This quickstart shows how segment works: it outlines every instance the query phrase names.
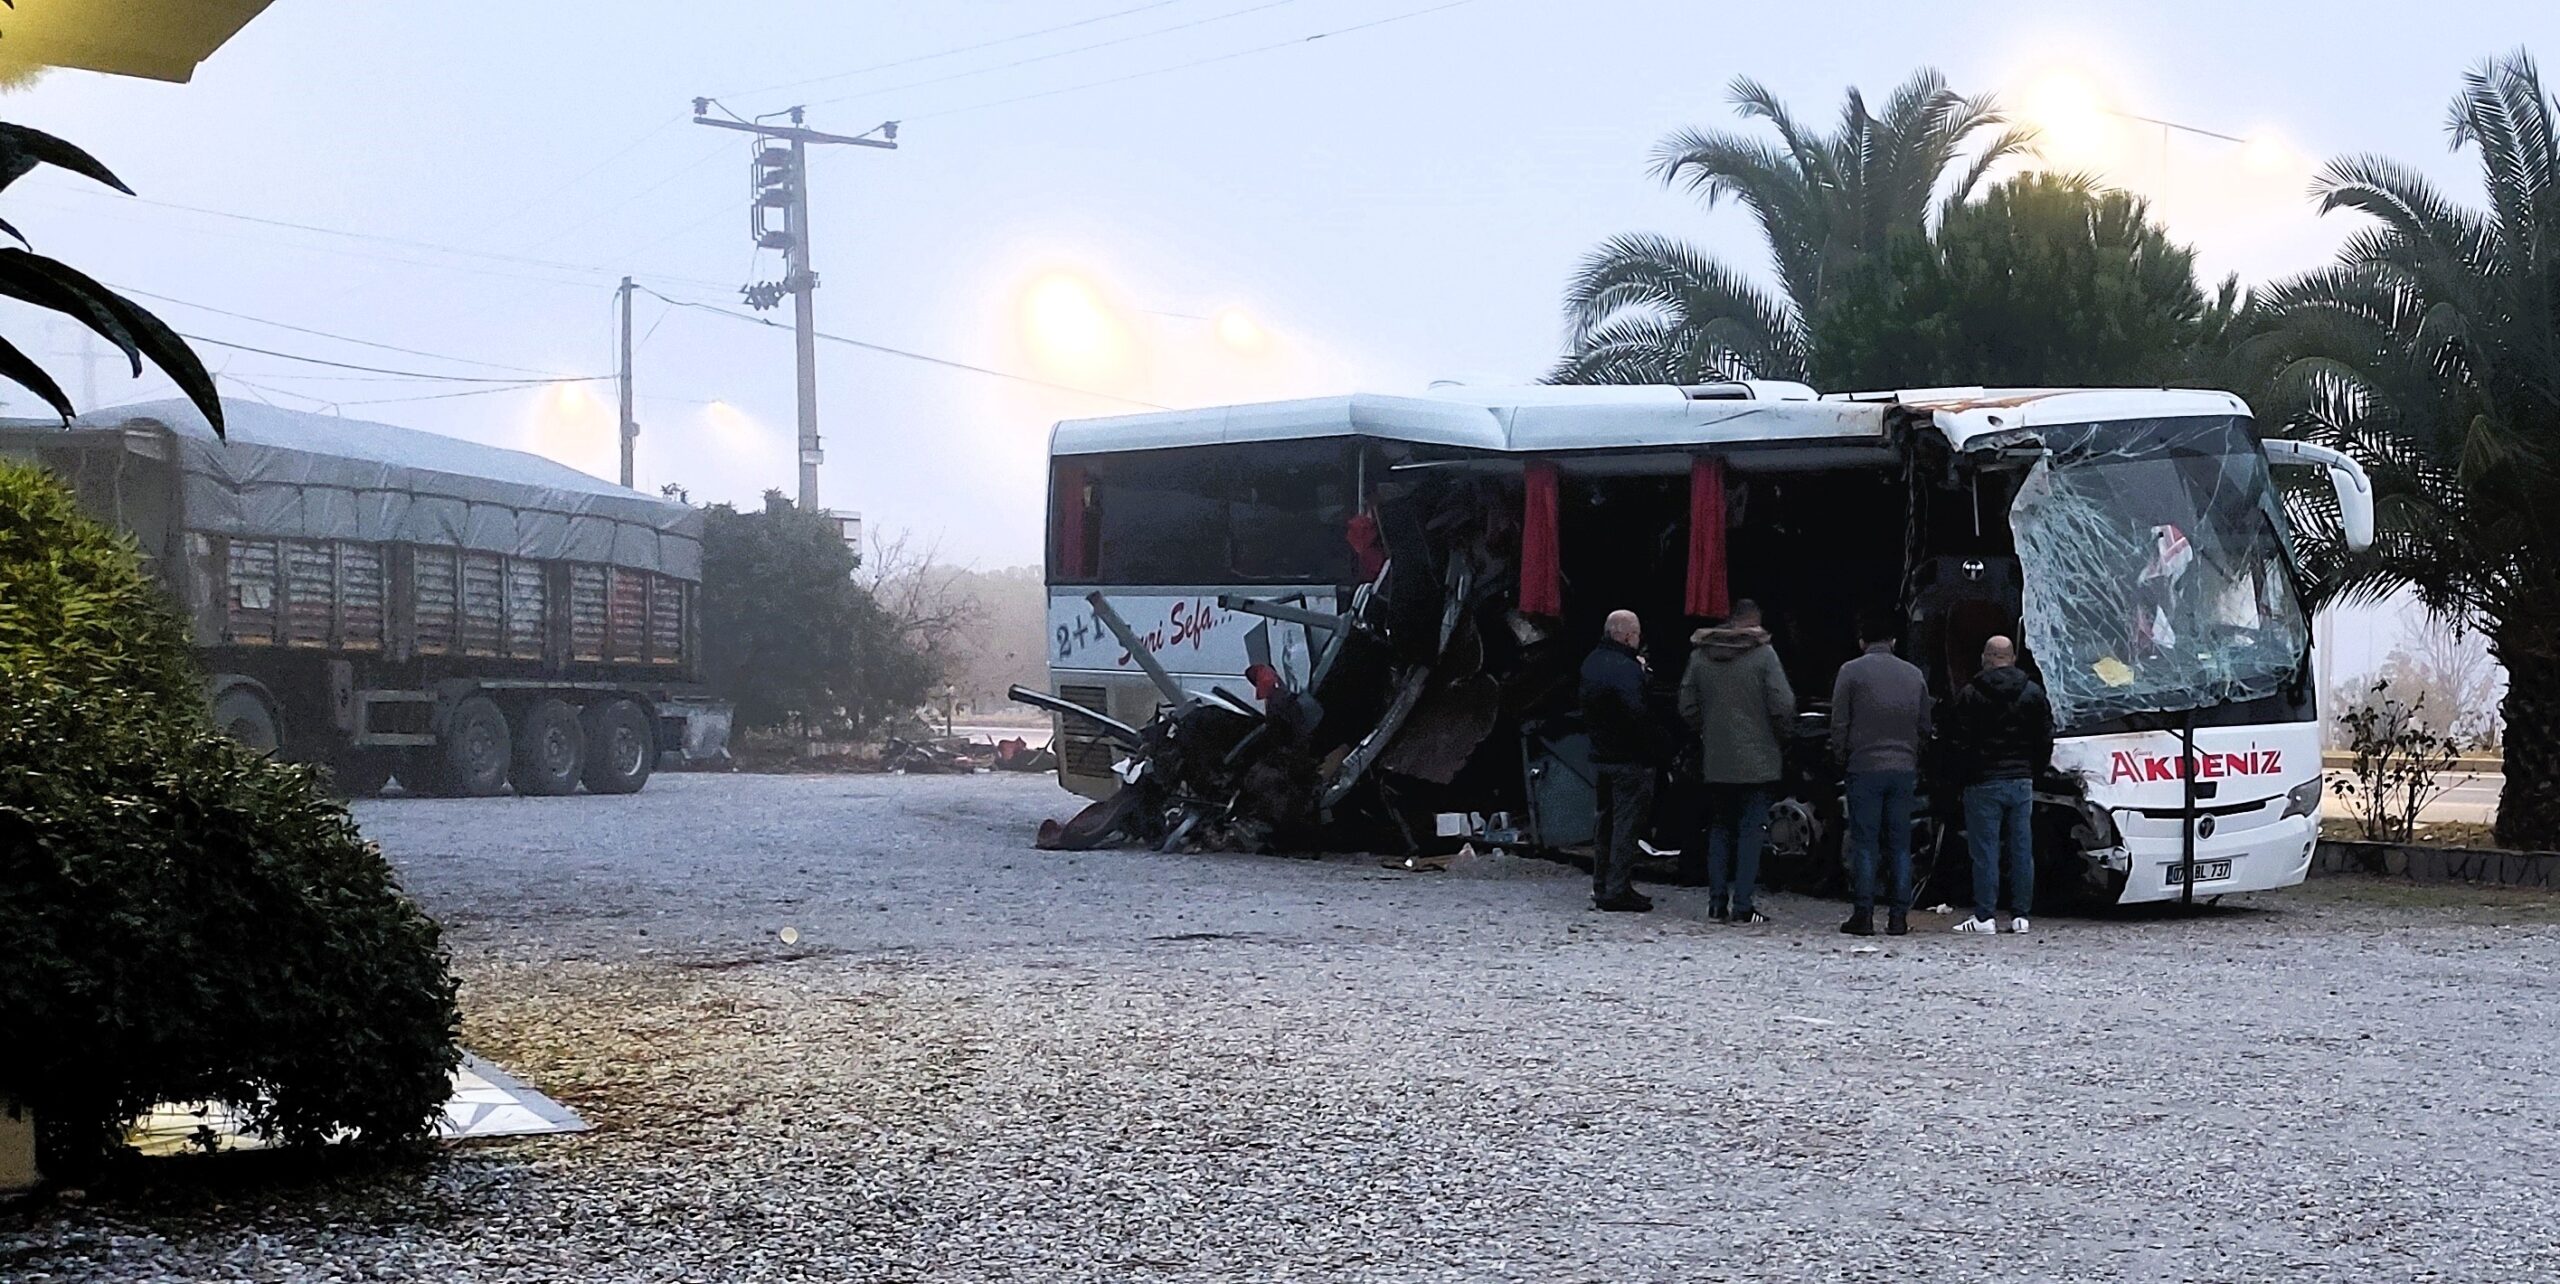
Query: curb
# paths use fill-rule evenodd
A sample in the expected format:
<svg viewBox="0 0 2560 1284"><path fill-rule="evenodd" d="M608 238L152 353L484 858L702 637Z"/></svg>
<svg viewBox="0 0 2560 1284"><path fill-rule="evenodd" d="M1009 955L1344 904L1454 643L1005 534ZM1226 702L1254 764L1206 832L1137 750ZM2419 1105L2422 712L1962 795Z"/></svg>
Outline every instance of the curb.
<svg viewBox="0 0 2560 1284"><path fill-rule="evenodd" d="M2313 876L2358 875L2400 878L2419 884L2475 884L2560 891L2560 852L2517 852L2480 848L2458 848L2343 840L2323 840L2318 843L2310 871Z"/></svg>

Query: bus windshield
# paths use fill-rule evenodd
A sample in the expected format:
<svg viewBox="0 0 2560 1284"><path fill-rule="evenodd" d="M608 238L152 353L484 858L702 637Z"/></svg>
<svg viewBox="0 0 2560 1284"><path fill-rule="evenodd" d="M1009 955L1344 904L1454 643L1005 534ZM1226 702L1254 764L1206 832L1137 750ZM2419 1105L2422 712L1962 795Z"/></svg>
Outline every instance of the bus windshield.
<svg viewBox="0 0 2560 1284"><path fill-rule="evenodd" d="M2310 638L2274 488L2248 419L2215 417L2102 422L2044 430L2045 451L2021 485L2009 513L2024 581L2026 642L2043 675L2057 727L2066 731L2137 713L2169 713L2258 699L2275 694L2301 673Z"/></svg>

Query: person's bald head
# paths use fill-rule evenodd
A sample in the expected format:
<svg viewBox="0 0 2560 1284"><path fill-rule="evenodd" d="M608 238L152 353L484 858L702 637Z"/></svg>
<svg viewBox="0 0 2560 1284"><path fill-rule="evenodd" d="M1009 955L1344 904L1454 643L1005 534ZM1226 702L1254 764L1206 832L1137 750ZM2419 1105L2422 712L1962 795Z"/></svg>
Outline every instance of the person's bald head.
<svg viewBox="0 0 2560 1284"><path fill-rule="evenodd" d="M1621 609L1611 612L1605 623L1605 633L1610 640L1632 647L1639 644L1641 637L1641 625L1638 616L1633 611Z"/></svg>
<svg viewBox="0 0 2560 1284"><path fill-rule="evenodd" d="M2006 636L1994 635L1986 640L1982 654L1982 662L1985 668L2007 667L2012 666L2018 661L2018 654L2014 641Z"/></svg>

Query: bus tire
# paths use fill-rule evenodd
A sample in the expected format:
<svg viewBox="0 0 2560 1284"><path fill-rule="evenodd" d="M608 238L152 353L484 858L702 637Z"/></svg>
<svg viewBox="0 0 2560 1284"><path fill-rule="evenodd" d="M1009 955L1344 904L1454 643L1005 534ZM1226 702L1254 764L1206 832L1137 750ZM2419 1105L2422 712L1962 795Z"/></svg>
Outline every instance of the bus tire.
<svg viewBox="0 0 2560 1284"><path fill-rule="evenodd" d="M656 762L654 726L648 713L637 701L614 697L589 706L584 713L586 753L582 779L589 792L600 794L634 794L645 785Z"/></svg>
<svg viewBox="0 0 2560 1284"><path fill-rule="evenodd" d="M497 704L486 696L472 695L457 704L448 718L437 749L437 793L460 797L490 797L504 792L512 757L510 726Z"/></svg>
<svg viewBox="0 0 2560 1284"><path fill-rule="evenodd" d="M577 711L561 699L545 698L534 701L524 712L514 737L512 779L518 794L528 796L558 796L572 793L578 788L585 764L586 734Z"/></svg>
<svg viewBox="0 0 2560 1284"><path fill-rule="evenodd" d="M279 720L267 699L252 686L236 685L223 691L215 701L212 712L213 723L219 731L252 751L268 756L278 756L283 744Z"/></svg>

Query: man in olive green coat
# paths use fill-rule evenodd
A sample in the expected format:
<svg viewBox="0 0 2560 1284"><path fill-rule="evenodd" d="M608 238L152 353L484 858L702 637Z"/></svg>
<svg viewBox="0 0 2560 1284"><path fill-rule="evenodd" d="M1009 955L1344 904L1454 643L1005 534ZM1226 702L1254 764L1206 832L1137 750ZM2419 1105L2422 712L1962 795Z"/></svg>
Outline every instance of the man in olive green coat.
<svg viewBox="0 0 2560 1284"><path fill-rule="evenodd" d="M1705 786L1705 830L1711 919L1742 924L1768 921L1754 906L1759 862L1774 791L1783 774L1783 750L1796 714L1795 698L1753 601L1737 600L1725 624L1696 631L1680 694L1680 712L1701 743L1701 776Z"/></svg>

